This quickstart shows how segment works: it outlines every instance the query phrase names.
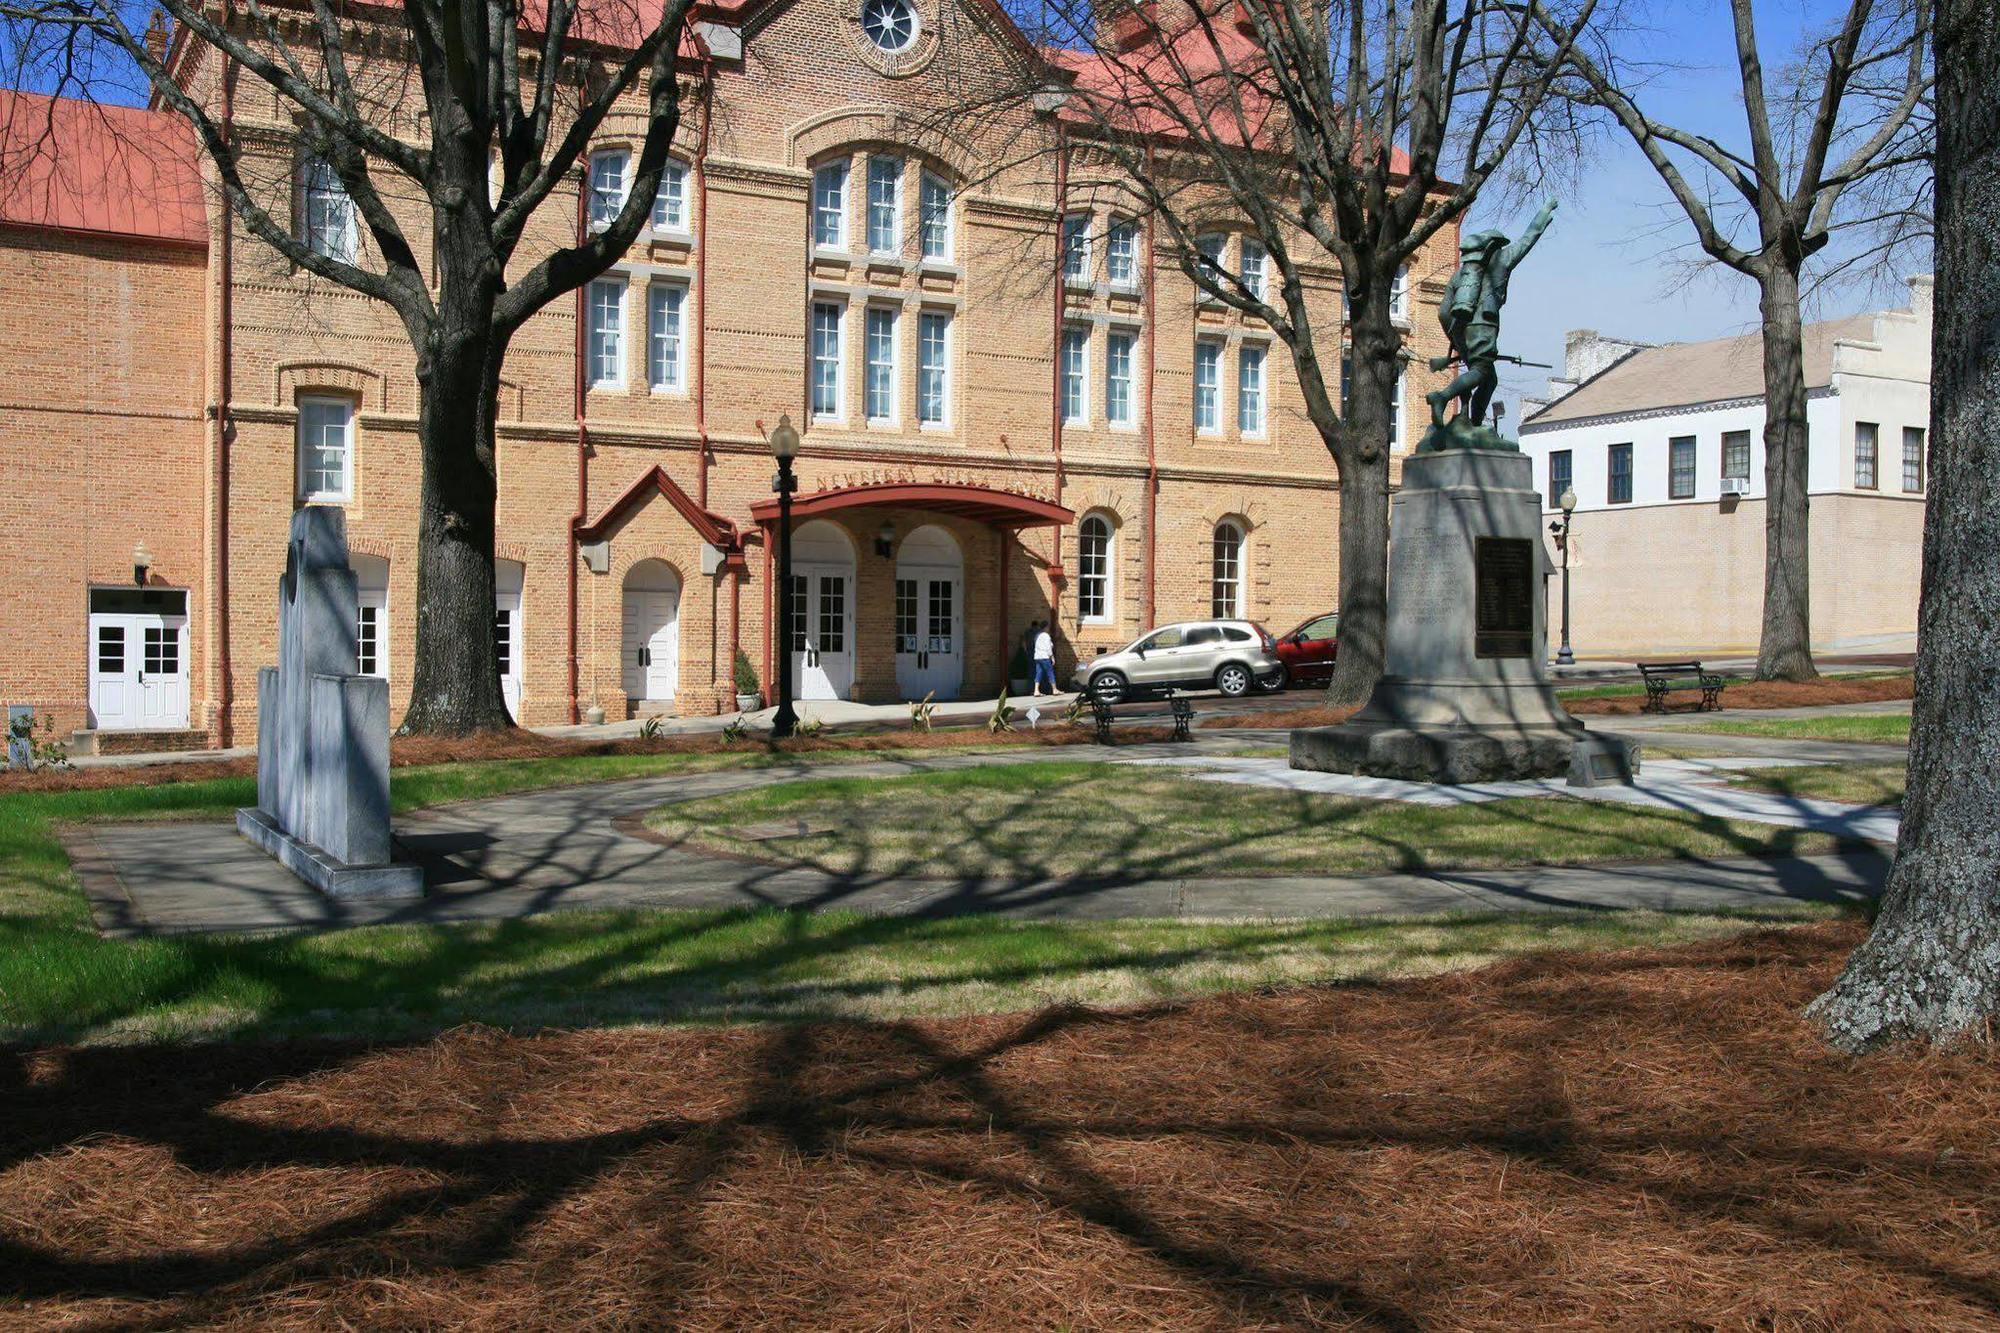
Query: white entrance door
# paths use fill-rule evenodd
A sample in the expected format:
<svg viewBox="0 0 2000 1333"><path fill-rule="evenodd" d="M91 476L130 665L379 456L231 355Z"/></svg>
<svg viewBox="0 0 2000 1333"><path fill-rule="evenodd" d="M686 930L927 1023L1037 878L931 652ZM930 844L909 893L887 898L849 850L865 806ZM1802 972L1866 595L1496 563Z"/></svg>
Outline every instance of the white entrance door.
<svg viewBox="0 0 2000 1333"><path fill-rule="evenodd" d="M519 562L502 559L496 562L496 595L495 628L496 655L505 705L511 718L519 724L522 666L522 637L521 614L524 566Z"/></svg>
<svg viewBox="0 0 2000 1333"><path fill-rule="evenodd" d="M954 572L939 570L899 570L896 582L896 621L897 677L900 691L907 700L920 700L933 693L938 700L956 699L961 691L963 670L962 619L962 581Z"/></svg>
<svg viewBox="0 0 2000 1333"><path fill-rule="evenodd" d="M814 564L795 567L792 583L793 667L798 699L848 699L853 681L851 570L847 567Z"/></svg>
<svg viewBox="0 0 2000 1333"><path fill-rule="evenodd" d="M675 697L678 679L678 620L679 584L668 567L658 561L643 561L627 576L624 594L623 655L624 690L631 702L669 702Z"/></svg>
<svg viewBox="0 0 2000 1333"><path fill-rule="evenodd" d="M187 728L189 713L189 652L185 593L133 589L93 592L89 625L91 724L102 730L174 730Z"/></svg>

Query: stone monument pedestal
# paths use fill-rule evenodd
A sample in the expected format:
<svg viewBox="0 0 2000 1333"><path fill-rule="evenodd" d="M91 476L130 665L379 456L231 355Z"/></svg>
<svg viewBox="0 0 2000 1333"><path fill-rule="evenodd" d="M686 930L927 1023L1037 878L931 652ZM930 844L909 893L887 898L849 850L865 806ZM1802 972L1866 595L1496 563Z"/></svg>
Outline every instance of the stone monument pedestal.
<svg viewBox="0 0 2000 1333"><path fill-rule="evenodd" d="M1452 784L1570 775L1577 785L1629 780L1639 764L1635 746L1617 738L1593 736L1560 706L1546 673L1541 508L1529 458L1518 452L1453 449L1412 456L1405 461L1402 489L1392 498L1385 673L1364 709L1346 723L1292 733L1291 767Z"/></svg>

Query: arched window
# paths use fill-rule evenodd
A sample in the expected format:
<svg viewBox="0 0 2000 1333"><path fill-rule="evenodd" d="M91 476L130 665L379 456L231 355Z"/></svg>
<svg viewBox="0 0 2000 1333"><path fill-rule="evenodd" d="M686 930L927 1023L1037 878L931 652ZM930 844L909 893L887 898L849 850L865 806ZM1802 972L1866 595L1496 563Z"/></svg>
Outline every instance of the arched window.
<svg viewBox="0 0 2000 1333"><path fill-rule="evenodd" d="M1113 591L1112 584L1114 529L1110 520L1102 514L1092 513L1083 518L1079 528L1077 597L1079 621L1088 624L1103 624L1112 622Z"/></svg>
<svg viewBox="0 0 2000 1333"><path fill-rule="evenodd" d="M589 169L589 222L592 230L602 230L610 226L624 206L629 188L629 170L631 157L629 151L623 148L602 150L591 154Z"/></svg>
<svg viewBox="0 0 2000 1333"><path fill-rule="evenodd" d="M1224 520L1215 526L1212 542L1211 585L1211 615L1217 618L1228 619L1240 618L1245 614L1244 577L1245 535L1242 527L1232 520Z"/></svg>

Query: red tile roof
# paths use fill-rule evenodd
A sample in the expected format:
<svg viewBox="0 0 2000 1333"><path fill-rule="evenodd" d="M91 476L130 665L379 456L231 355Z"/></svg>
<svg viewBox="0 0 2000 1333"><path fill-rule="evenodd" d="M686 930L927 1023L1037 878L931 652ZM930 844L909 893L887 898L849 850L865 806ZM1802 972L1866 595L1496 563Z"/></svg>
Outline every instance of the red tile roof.
<svg viewBox="0 0 2000 1333"><path fill-rule="evenodd" d="M206 246L208 234L197 144L191 127L175 113L0 90L0 223Z"/></svg>

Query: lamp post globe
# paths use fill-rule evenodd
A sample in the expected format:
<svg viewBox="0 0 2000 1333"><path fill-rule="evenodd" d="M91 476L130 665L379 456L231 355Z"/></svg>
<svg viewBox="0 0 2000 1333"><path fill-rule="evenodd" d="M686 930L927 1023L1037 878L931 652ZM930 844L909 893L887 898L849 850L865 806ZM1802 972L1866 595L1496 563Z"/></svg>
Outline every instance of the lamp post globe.
<svg viewBox="0 0 2000 1333"><path fill-rule="evenodd" d="M791 566L791 496L797 485L792 466L800 447L800 436L787 414L781 414L777 426L769 433L768 442L779 467L773 486L779 497L778 542L778 585L774 592L778 613L778 699L772 725L772 737L782 739L794 734L798 719L793 700L793 608Z"/></svg>

